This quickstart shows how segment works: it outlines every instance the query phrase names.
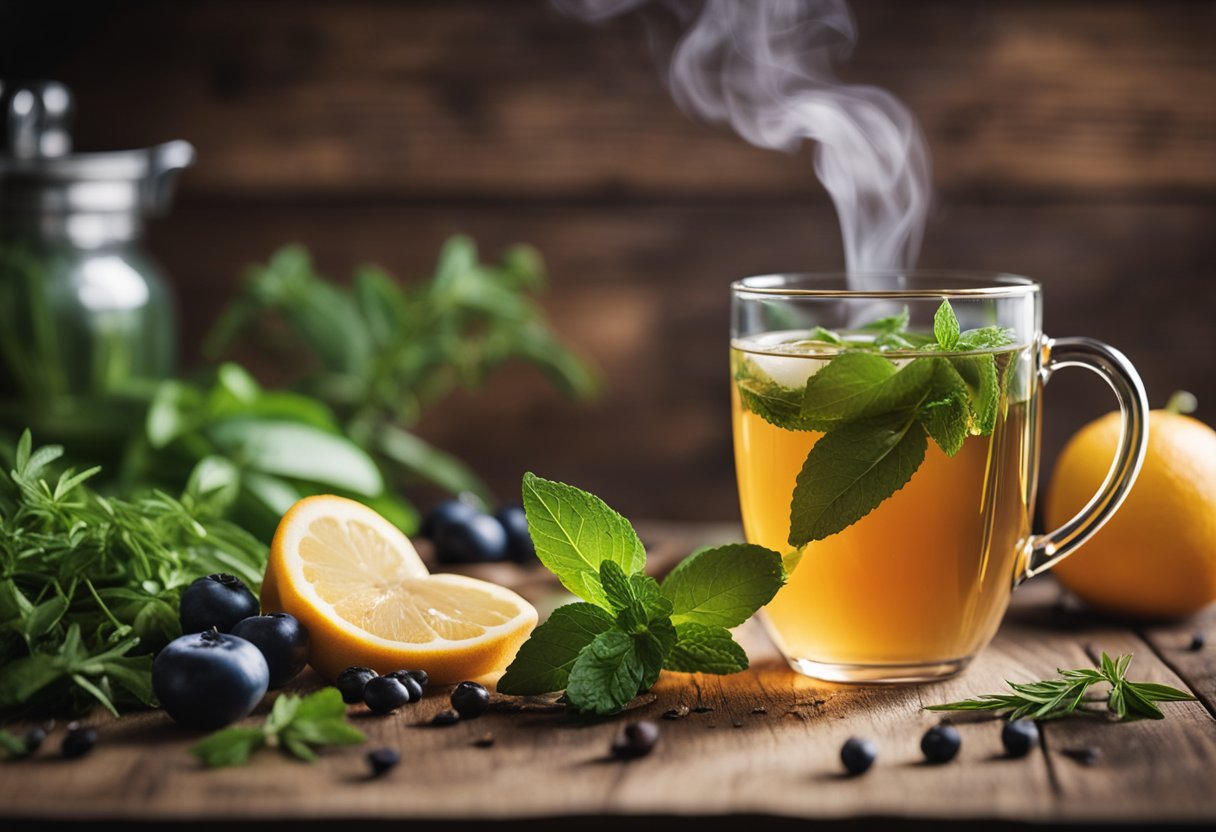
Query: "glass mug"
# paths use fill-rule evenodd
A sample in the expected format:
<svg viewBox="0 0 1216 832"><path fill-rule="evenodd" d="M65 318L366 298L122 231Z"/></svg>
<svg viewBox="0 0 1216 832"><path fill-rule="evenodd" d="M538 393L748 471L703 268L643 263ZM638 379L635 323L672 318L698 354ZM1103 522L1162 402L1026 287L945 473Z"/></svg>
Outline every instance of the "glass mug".
<svg viewBox="0 0 1216 832"><path fill-rule="evenodd" d="M790 580L766 608L764 619L791 667L811 677L840 682L890 683L928 681L958 673L994 636L1015 586L1072 553L1110 518L1130 490L1143 460L1147 436L1147 397L1136 371L1119 351L1086 338L1050 339L1041 332L1041 287L1030 279L1004 274L900 271L849 276L842 274L781 274L745 278L732 284L732 415L736 469L743 524L748 541L784 553ZM1075 518L1046 535L1031 534L1039 456L1040 390L1057 368L1081 366L1100 374L1114 391L1122 413L1122 434L1110 473L1101 488ZM836 422L809 428L799 417L808 380L846 350L835 333L850 332L853 345L902 328L902 334L881 336L890 374L924 357L948 362L966 382L959 395L965 439L947 455L928 426L928 394L894 414L894 422L866 423L848 434ZM878 503L840 530L801 540L791 533L791 513L807 506L794 502L796 485L818 495L815 508ZM933 337L934 315L948 300L962 330L1001 326L1013 338L1010 344L983 348L973 335L961 347L945 352ZM837 430L843 431L817 456L808 456L817 443ZM864 446L845 445L864 430ZM923 460L905 477L923 451Z"/></svg>

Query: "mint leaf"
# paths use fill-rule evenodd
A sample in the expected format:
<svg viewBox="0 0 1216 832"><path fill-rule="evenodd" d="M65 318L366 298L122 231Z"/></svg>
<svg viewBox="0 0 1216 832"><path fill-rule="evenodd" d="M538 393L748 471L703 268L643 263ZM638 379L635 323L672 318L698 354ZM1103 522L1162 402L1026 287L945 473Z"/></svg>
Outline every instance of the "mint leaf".
<svg viewBox="0 0 1216 832"><path fill-rule="evenodd" d="M952 357L947 359L967 385L971 412L971 434L986 436L991 435L995 425L1000 394L1000 389L994 356L989 354Z"/></svg>
<svg viewBox="0 0 1216 832"><path fill-rule="evenodd" d="M523 501L529 528L539 559L565 587L580 598L605 608L610 608L599 578L600 563L607 560L617 563L627 575L642 571L645 563L645 551L635 531L628 521L596 497L572 486L546 480L529 473L523 478Z"/></svg>
<svg viewBox="0 0 1216 832"><path fill-rule="evenodd" d="M747 656L741 646L736 643L727 629L688 622L676 626L677 639L664 664L665 669L682 672L699 672L715 674L728 674L745 670L749 665Z"/></svg>
<svg viewBox="0 0 1216 832"><path fill-rule="evenodd" d="M933 363L933 374L926 399L918 408L917 417L928 434L948 456L954 456L962 447L969 433L970 418L968 386L950 363L941 359L917 359Z"/></svg>
<svg viewBox="0 0 1216 832"><path fill-rule="evenodd" d="M949 351L957 348L960 336L960 327L956 316L948 300L944 300L935 314L933 331L938 345L942 350Z"/></svg>
<svg viewBox="0 0 1216 832"><path fill-rule="evenodd" d="M637 654L643 665L643 677L638 692L644 692L656 683L663 668L666 656L670 653L677 640L677 630L667 618L651 621L649 633L635 639Z"/></svg>
<svg viewBox="0 0 1216 832"><path fill-rule="evenodd" d="M575 603L560 607L553 612L547 621L534 629L529 639L523 644L497 685L499 692L514 695L536 695L564 689L567 685L571 669L581 652L599 635L613 628L614 619L600 607L587 603Z"/></svg>
<svg viewBox="0 0 1216 832"><path fill-rule="evenodd" d="M736 387L743 406L774 426L789 430L813 430L812 426L804 421L801 415L804 390L784 387L771 380L757 368L751 367L750 363L743 362L748 369L741 368L736 374Z"/></svg>
<svg viewBox="0 0 1216 832"><path fill-rule="evenodd" d="M910 309L905 305L900 313L896 315L877 319L858 328L860 332L884 334L900 334L906 330L910 319Z"/></svg>
<svg viewBox="0 0 1216 832"><path fill-rule="evenodd" d="M926 387L933 374L933 363L915 359L898 370L891 361L876 353L842 353L807 381L801 413L804 420L819 430L830 431L845 423L915 406L924 396Z"/></svg>
<svg viewBox="0 0 1216 832"><path fill-rule="evenodd" d="M698 551L686 558L671 571L662 583L662 593L672 603L671 620L678 627L685 623L728 628L741 624L772 598L786 580L780 554L763 547L751 544L729 544L724 546Z"/></svg>
<svg viewBox="0 0 1216 832"><path fill-rule="evenodd" d="M571 707L580 712L604 715L619 711L637 694L647 673L644 659L638 655L637 645L633 637L617 630L609 630L598 635L581 653L570 670L566 693L566 697Z"/></svg>
<svg viewBox="0 0 1216 832"><path fill-rule="evenodd" d="M837 533L863 517L906 484L922 463L926 450L926 436L911 410L846 424L820 438L812 448L796 481L791 507L790 545L798 547Z"/></svg>
<svg viewBox="0 0 1216 832"><path fill-rule="evenodd" d="M629 578L615 561L605 560L600 564L599 573L600 582L610 607L615 610L627 608L634 599L630 585Z"/></svg>
<svg viewBox="0 0 1216 832"><path fill-rule="evenodd" d="M995 325L966 331L961 334L955 348L961 351L969 351L1000 348L1012 344L1014 340L1013 330Z"/></svg>
<svg viewBox="0 0 1216 832"><path fill-rule="evenodd" d="M202 760L206 766L213 768L242 765L248 760L252 753L266 741L266 735L261 728L234 727L221 730L212 734L190 748L190 753Z"/></svg>

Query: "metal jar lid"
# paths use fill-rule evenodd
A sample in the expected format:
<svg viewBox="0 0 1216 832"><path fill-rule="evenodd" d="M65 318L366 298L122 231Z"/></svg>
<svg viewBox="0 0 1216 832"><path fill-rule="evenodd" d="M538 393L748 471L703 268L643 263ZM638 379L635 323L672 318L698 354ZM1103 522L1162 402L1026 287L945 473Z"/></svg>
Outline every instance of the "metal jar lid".
<svg viewBox="0 0 1216 832"><path fill-rule="evenodd" d="M167 211L177 173L194 163L196 152L187 141L172 141L149 148L109 152L73 153L68 125L73 111L72 95L66 86L57 82L45 81L16 85L0 83L0 214L15 215L126 213L138 216L157 216Z"/></svg>

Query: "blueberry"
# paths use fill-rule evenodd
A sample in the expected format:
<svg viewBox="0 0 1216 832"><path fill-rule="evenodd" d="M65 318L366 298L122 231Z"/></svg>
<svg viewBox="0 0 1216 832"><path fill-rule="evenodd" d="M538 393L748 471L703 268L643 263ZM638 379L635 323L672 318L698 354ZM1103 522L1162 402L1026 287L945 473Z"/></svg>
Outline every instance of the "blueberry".
<svg viewBox="0 0 1216 832"><path fill-rule="evenodd" d="M279 688L300 673L307 663L309 644L308 631L295 617L285 613L272 613L267 615L248 617L239 622L231 629L231 634L246 639L259 649L266 660L270 673L269 688Z"/></svg>
<svg viewBox="0 0 1216 832"><path fill-rule="evenodd" d="M956 756L961 746L961 738L958 732L954 727L947 725L940 725L930 728L923 736L921 742L921 750L927 760L932 763L943 763L948 762Z"/></svg>
<svg viewBox="0 0 1216 832"><path fill-rule="evenodd" d="M24 747L26 755L31 755L37 752L47 737L47 731L41 727L34 727L26 731L22 738L22 743Z"/></svg>
<svg viewBox="0 0 1216 832"><path fill-rule="evenodd" d="M336 685L342 695L343 701L347 704L356 704L364 701L363 693L366 684L378 675L373 669L365 667L349 667L340 673L336 680Z"/></svg>
<svg viewBox="0 0 1216 832"><path fill-rule="evenodd" d="M1020 719L1007 722L1002 728L1001 737L1005 750L1010 757L1018 758L1026 756L1039 743L1039 733L1036 723L1031 720Z"/></svg>
<svg viewBox="0 0 1216 832"><path fill-rule="evenodd" d="M95 729L81 726L74 722L69 724L67 733L61 745L61 755L67 759L75 759L90 753L96 744L98 736Z"/></svg>
<svg viewBox="0 0 1216 832"><path fill-rule="evenodd" d="M396 750L389 748L378 748L367 753L366 758L373 777L380 777L397 765L400 760L400 755Z"/></svg>
<svg viewBox="0 0 1216 832"><path fill-rule="evenodd" d="M441 527L453 522L463 522L479 514L479 509L471 500L459 499L452 499L439 504L425 515L419 531L419 536L433 540Z"/></svg>
<svg viewBox="0 0 1216 832"><path fill-rule="evenodd" d="M367 682L363 690L363 699L369 709L376 714L386 714L410 702L410 694L398 679L385 676L373 678Z"/></svg>
<svg viewBox="0 0 1216 832"><path fill-rule="evenodd" d="M161 705L175 721L190 728L211 729L222 727L246 716L254 710L268 689L270 670L260 650L242 637L219 633L215 628L205 632L182 636L168 644L155 658L152 668L153 689Z"/></svg>
<svg viewBox="0 0 1216 832"><path fill-rule="evenodd" d="M614 738L610 748L612 755L619 759L635 759L648 755L654 748L659 738L659 729L656 723L650 720L642 720L624 725Z"/></svg>
<svg viewBox="0 0 1216 832"><path fill-rule="evenodd" d="M507 534L509 556L513 561L523 564L536 563L537 559L535 547L528 530L528 526L524 510L519 505L504 505L493 515L502 525Z"/></svg>
<svg viewBox="0 0 1216 832"><path fill-rule="evenodd" d="M414 670L403 671L413 678L424 688L429 684L429 675L426 670L416 669Z"/></svg>
<svg viewBox="0 0 1216 832"><path fill-rule="evenodd" d="M450 697L451 704L463 719L475 718L483 714L489 707L490 697L486 688L481 684L469 681L465 681L456 686Z"/></svg>
<svg viewBox="0 0 1216 832"><path fill-rule="evenodd" d="M180 621L183 634L199 633L215 627L221 632L229 632L241 619L259 615L259 602L244 584L233 574L217 573L193 581L182 593L180 600Z"/></svg>
<svg viewBox="0 0 1216 832"><path fill-rule="evenodd" d="M1192 638L1188 646L1188 649L1195 652L1203 650L1206 644L1206 637L1204 631L1196 631L1192 636Z"/></svg>
<svg viewBox="0 0 1216 832"><path fill-rule="evenodd" d="M485 514L477 514L466 519L445 523L436 529L434 540L439 561L447 564L494 562L506 559L508 544L507 534L501 523L493 517Z"/></svg>
<svg viewBox="0 0 1216 832"><path fill-rule="evenodd" d="M457 711L448 709L440 712L435 715L432 720L432 724L439 726L446 726L454 724L460 721L460 715Z"/></svg>
<svg viewBox="0 0 1216 832"><path fill-rule="evenodd" d="M854 737L847 740L841 748L840 757L843 765L848 773L852 775L860 775L869 770L877 758L877 747L871 740Z"/></svg>
<svg viewBox="0 0 1216 832"><path fill-rule="evenodd" d="M406 689L409 695L409 700L411 703L419 701L422 697L423 693L423 686L414 675L414 671L401 670L386 674L387 677L395 679L401 683Z"/></svg>

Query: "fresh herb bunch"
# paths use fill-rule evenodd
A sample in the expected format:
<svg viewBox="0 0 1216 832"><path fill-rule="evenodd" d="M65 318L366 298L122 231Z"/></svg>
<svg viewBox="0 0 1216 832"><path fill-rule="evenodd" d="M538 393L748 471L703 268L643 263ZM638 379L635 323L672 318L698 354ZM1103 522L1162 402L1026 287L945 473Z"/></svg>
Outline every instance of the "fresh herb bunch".
<svg viewBox="0 0 1216 832"><path fill-rule="evenodd" d="M409 430L428 406L457 387L476 388L507 360L522 359L540 368L562 392L577 399L592 396L599 385L590 369L558 340L533 297L545 284L544 266L536 250L523 245L507 249L498 264L480 262L473 241L458 235L444 245L432 280L403 287L377 266L357 269L350 289L338 287L316 271L305 248L290 245L276 252L267 264L250 267L242 294L227 308L208 337L204 350L215 358L244 336L253 336L283 364L309 369L291 390L264 390L236 364L222 364L210 388L176 380L162 386L149 412L146 439L128 454L127 482L180 483L198 465L206 477L223 483L233 517L259 536L268 537L282 512L302 496L323 491L348 495L365 502L410 533L419 521L413 506L398 495L399 487L424 482L453 493L470 492L488 503L494 502L482 481L460 460L428 444Z"/></svg>
<svg viewBox="0 0 1216 832"><path fill-rule="evenodd" d="M1103 711L1088 706L1105 701L1107 713L1112 714L1120 721L1140 718L1163 719L1164 715L1155 703L1166 701L1193 701L1195 697L1184 691L1162 684L1130 681L1125 678L1133 657L1130 653L1112 660L1104 651L1098 668L1059 669L1060 678L1028 683L1007 683L1014 693L1008 694L989 694L973 699L926 707L934 711L965 711L990 710L1007 713L1009 720L1024 719L1046 720L1075 715L1102 715ZM1090 688L1101 684L1109 685L1106 697L1089 695Z"/></svg>
<svg viewBox="0 0 1216 832"><path fill-rule="evenodd" d="M79 711L96 702L115 714L120 706L153 703L150 678L151 652L180 634L177 602L181 589L196 578L217 571L234 573L253 586L259 585L266 555L265 547L234 524L216 519L211 491L195 480L179 500L158 491L132 500L104 497L86 484L100 469L54 471L52 466L64 453L59 445L35 449L27 430L11 453L1 452L7 472L0 480L0 718L36 712Z"/></svg>
<svg viewBox="0 0 1216 832"><path fill-rule="evenodd" d="M277 747L284 753L306 762L312 762L318 759L313 747L357 744L366 741L366 736L347 722L345 705L337 688L327 687L306 696L283 694L275 699L271 712L261 727L230 727L214 733L192 747L190 752L212 768L243 765L255 750L263 746Z"/></svg>
<svg viewBox="0 0 1216 832"><path fill-rule="evenodd" d="M819 327L797 346L826 347L837 354L800 389L783 387L746 359L735 361L735 382L744 406L772 424L787 430L823 432L824 436L814 444L797 478L791 504L790 546L797 549L848 528L905 485L923 462L930 437L947 456L958 454L968 436L991 436L1012 361L1007 362L1005 382L1000 381L995 351L1013 344L1012 332L998 326L962 331L949 301L943 301L935 316L933 336L908 331L908 312L879 320L845 336ZM901 359L910 351L912 355L901 368L884 353L896 352Z"/></svg>
<svg viewBox="0 0 1216 832"><path fill-rule="evenodd" d="M523 480L523 499L529 527L540 560L570 592L584 600L557 608L546 622L535 629L497 685L499 692L516 695L536 695L565 689L567 706L575 712L604 715L619 712L635 695L652 687L662 670L727 674L747 669L749 659L727 630L744 622L771 598L787 579L779 554L752 544L734 544L696 551L677 566L661 583L644 574L647 553L631 524L596 497L571 486L526 474Z"/></svg>

